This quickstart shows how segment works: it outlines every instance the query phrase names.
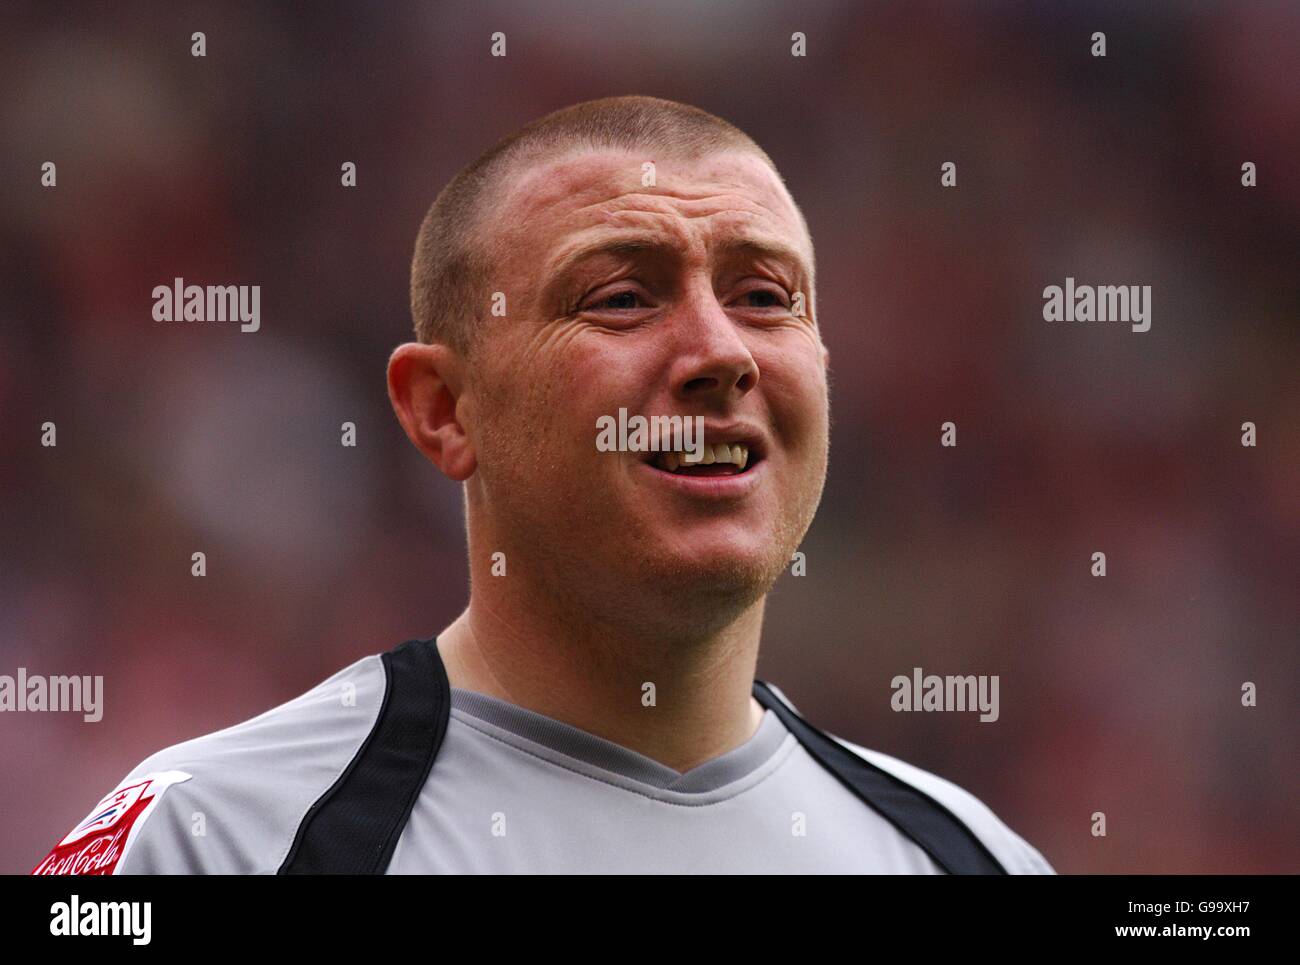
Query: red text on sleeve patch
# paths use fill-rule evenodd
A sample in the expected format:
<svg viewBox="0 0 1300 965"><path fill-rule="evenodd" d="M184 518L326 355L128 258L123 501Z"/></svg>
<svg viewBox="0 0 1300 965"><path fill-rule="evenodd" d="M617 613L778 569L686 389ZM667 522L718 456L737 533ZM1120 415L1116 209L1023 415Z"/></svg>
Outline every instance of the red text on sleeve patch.
<svg viewBox="0 0 1300 965"><path fill-rule="evenodd" d="M192 775L179 771L167 771L131 778L100 801L83 822L66 835L32 871L32 875L109 875L114 873L133 838L132 831L143 823L159 802L164 791L170 786L190 779Z"/></svg>

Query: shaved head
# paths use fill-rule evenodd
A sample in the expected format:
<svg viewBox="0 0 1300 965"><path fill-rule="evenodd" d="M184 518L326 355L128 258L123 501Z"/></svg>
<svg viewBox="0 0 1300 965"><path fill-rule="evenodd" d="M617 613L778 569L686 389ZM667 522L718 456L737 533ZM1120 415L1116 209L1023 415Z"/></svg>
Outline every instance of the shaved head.
<svg viewBox="0 0 1300 965"><path fill-rule="evenodd" d="M671 102L635 97L580 104L530 125L461 172L437 200L423 226L413 268L413 306L419 340L397 347L388 363L389 396L409 438L448 478L463 484L472 594L461 644L471 663L483 640L500 637L494 674L525 652L534 628L548 627L547 659L589 677L593 666L670 669L685 679L712 678L727 659L743 718L765 596L786 567L812 521L824 485L829 445L828 355L818 323L813 246L808 226L770 158L744 133L706 112ZM699 466L633 445L600 446L597 431L613 415L692 419L708 452ZM493 292L507 296L509 311L499 311ZM532 687L540 672L510 684ZM511 577L493 567L508 558ZM637 668L627 680L652 680Z"/></svg>
<svg viewBox="0 0 1300 965"><path fill-rule="evenodd" d="M411 307L417 342L442 343L468 358L478 340L479 320L489 309L491 277L499 257L500 238L483 235L484 218L524 170L571 153L612 149L646 152L648 161L667 156L691 161L726 150L753 154L780 176L770 158L748 135L723 119L695 107L654 97L622 96L583 102L538 119L494 145L455 177L438 196L425 217L417 238L411 276Z"/></svg>

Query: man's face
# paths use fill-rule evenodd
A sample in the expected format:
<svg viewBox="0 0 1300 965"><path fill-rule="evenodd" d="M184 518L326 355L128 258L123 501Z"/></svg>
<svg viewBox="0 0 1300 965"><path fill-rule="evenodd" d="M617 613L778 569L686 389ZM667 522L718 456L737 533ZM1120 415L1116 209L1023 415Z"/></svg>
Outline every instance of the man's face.
<svg viewBox="0 0 1300 965"><path fill-rule="evenodd" d="M499 268L489 287L507 295L506 317L484 314L482 338L470 368L466 423L478 464L470 483L475 512L487 514L494 537L524 556L524 565L546 565L543 583L594 608L636 596L652 607L695 599L720 607L747 605L769 589L802 539L820 499L828 459L827 361L813 312L811 240L778 177L757 156L729 151L690 162L659 158L656 186L643 186L643 155L586 151L522 169L481 223ZM610 452L597 449L597 420L623 409L631 416L703 416L706 443L742 444L748 451L747 466L680 467L674 472L652 452Z"/></svg>

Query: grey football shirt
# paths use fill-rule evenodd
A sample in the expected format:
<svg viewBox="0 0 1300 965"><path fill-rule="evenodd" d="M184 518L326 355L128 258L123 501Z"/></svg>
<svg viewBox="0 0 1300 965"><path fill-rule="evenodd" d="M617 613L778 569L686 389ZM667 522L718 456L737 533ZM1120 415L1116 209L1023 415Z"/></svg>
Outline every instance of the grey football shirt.
<svg viewBox="0 0 1300 965"><path fill-rule="evenodd" d="M748 742L683 774L607 739L487 695L451 687L451 709L443 742L396 843L387 873L944 873L928 854L820 766L770 708ZM313 805L340 780L367 741L383 706L387 678L379 654L357 661L299 697L241 724L167 748L139 764L35 870L49 873L277 873ZM1043 857L977 799L954 784L889 756L834 738L838 743L939 802L961 820L1010 873L1055 873Z"/></svg>

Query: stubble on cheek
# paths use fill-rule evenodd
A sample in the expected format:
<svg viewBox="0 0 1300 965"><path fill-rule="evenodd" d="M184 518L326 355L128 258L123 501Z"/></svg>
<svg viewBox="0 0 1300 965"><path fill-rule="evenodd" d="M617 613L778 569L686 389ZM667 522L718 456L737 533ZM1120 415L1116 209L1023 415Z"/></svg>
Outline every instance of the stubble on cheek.
<svg viewBox="0 0 1300 965"><path fill-rule="evenodd" d="M773 582L788 564L791 556L799 547L814 519L824 490L829 456L829 415L827 390L824 381L813 399L809 400L810 417L798 423L790 451L789 476L779 488L778 523L774 535Z"/></svg>
<svg viewBox="0 0 1300 965"><path fill-rule="evenodd" d="M582 481L592 456L583 450L574 419L571 389L535 364L515 363L510 366L496 366L492 382L481 395L478 438L480 483L485 508L502 537L519 546L560 553L587 516L591 501ZM590 442L594 452L594 419Z"/></svg>

